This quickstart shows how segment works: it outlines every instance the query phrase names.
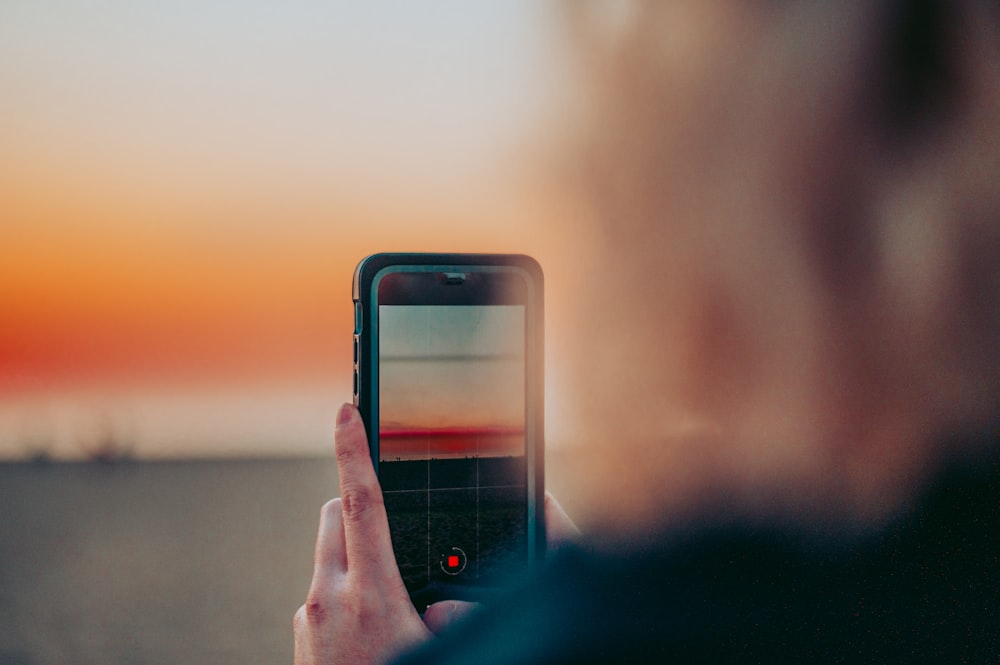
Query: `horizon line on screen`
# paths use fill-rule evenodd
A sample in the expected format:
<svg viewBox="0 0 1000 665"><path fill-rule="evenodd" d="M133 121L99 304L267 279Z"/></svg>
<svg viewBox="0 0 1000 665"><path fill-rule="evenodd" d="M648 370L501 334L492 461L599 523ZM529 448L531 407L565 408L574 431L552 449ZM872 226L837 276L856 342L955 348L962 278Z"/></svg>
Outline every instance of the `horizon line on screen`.
<svg viewBox="0 0 1000 665"><path fill-rule="evenodd" d="M525 429L521 426L493 426L489 427L409 428L395 428L380 431L379 456L383 461L425 459L486 458L491 457L512 457L525 455Z"/></svg>
<svg viewBox="0 0 1000 665"><path fill-rule="evenodd" d="M471 436L478 435L509 436L522 435L526 432L524 426L497 426L475 427L467 426L445 427L406 427L380 428L379 435L381 439L390 438L405 438L419 436L450 437Z"/></svg>

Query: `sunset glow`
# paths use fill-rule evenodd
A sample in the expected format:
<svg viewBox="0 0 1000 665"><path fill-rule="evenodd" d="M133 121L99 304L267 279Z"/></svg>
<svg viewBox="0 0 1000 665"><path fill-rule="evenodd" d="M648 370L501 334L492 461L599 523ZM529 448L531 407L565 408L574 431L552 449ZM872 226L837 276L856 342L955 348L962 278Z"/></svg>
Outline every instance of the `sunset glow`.
<svg viewBox="0 0 1000 665"><path fill-rule="evenodd" d="M326 451L333 410L350 397L351 275L357 260L376 251L481 251L547 254L537 232L539 211L523 193L523 167L546 80L544 14L527 2L478 3L475 9L443 2L412 10L375 2L297 6L182 3L153 7L114 2L84 11L75 4L12 2L0 8L0 82L5 88L0 148L0 457L79 457L104 426L139 456L296 453Z"/></svg>
<svg viewBox="0 0 1000 665"><path fill-rule="evenodd" d="M429 459L514 456L524 454L524 429L520 427L483 427L478 428L394 429L382 429L379 434L381 459L388 460Z"/></svg>

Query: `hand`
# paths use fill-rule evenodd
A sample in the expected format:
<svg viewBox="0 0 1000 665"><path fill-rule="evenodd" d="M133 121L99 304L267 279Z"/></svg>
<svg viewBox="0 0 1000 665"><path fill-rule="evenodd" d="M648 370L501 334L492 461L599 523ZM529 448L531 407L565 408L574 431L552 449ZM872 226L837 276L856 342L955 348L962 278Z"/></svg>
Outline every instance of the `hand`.
<svg viewBox="0 0 1000 665"><path fill-rule="evenodd" d="M546 491L544 509L546 528L546 543L549 554L568 544L577 540L581 535L579 530L554 497ZM478 608L479 603L453 600L436 602L426 608L424 620L429 629L437 635Z"/></svg>
<svg viewBox="0 0 1000 665"><path fill-rule="evenodd" d="M392 548L387 518L379 485L371 462L367 439L360 416L353 406L346 404L339 409L335 434L335 448L340 481L340 498L328 502L322 510L315 553L313 578L306 602L294 616L295 665L311 665L345 663L360 665L385 662L395 655L430 638L432 634L413 607L397 567Z"/></svg>
<svg viewBox="0 0 1000 665"><path fill-rule="evenodd" d="M394 558L386 514L379 485L371 463L367 439L359 414L353 406L344 404L338 412L335 445L342 497L328 502L322 509L316 547L313 579L305 604L297 611L293 623L296 665L314 665L330 663L374 663L383 662L440 632L475 609L479 604L460 601L442 601L428 607L422 621L410 601ZM545 503L547 546L551 552L579 537L580 532L555 499L546 492Z"/></svg>

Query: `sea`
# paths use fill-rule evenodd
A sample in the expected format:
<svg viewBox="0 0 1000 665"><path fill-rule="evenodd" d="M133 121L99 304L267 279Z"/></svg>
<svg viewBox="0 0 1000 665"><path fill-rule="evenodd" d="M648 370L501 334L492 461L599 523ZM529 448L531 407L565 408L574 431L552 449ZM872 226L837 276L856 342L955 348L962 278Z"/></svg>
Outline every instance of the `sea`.
<svg viewBox="0 0 1000 665"><path fill-rule="evenodd" d="M292 617L305 598L311 576L313 551L320 507L337 493L337 473L332 458L188 461L46 462L0 464L0 665L237 664L291 663L293 658Z"/></svg>
<svg viewBox="0 0 1000 665"><path fill-rule="evenodd" d="M0 665L194 665L245 665L293 662L292 617L305 598L311 578L313 550L321 505L339 493L333 455L325 458L171 461L51 462L0 463ZM570 456L549 458L547 484L573 514L576 505L559 469L572 470Z"/></svg>

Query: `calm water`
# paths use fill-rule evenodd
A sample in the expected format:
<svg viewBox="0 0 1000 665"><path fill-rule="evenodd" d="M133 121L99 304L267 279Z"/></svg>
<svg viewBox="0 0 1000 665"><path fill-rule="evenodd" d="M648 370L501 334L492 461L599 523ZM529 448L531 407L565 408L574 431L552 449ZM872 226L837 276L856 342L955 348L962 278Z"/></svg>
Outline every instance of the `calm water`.
<svg viewBox="0 0 1000 665"><path fill-rule="evenodd" d="M290 664L292 656L291 618L305 596L310 579L318 511L324 500L336 495L336 472L331 459L138 463L111 465L71 464L30 465L0 464L0 665L66 663L112 665L130 663Z"/></svg>
<svg viewBox="0 0 1000 665"><path fill-rule="evenodd" d="M254 665L292 662L291 617L304 599L311 576L313 550L320 506L337 492L336 470L332 459L177 462L136 462L113 465L71 464L0 464L0 665L71 664L75 665L168 664ZM573 514L574 498L561 482L573 456L550 459L547 483Z"/></svg>

